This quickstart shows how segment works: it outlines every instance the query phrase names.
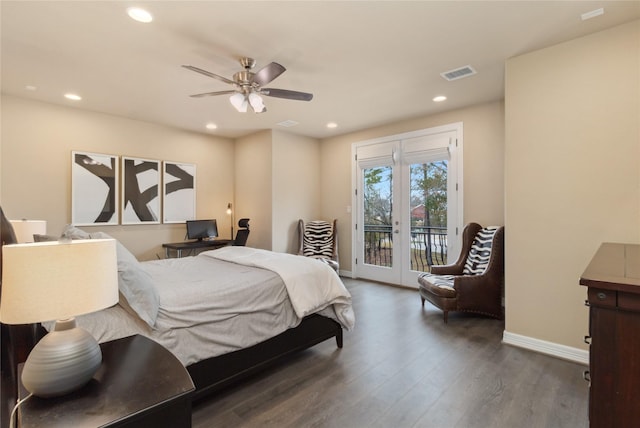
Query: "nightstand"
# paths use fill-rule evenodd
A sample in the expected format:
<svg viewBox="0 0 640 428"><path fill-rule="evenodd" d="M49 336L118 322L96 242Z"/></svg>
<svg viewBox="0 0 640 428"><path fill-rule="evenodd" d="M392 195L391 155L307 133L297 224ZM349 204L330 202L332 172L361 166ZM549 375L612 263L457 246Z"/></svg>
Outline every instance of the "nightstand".
<svg viewBox="0 0 640 428"><path fill-rule="evenodd" d="M66 427L191 427L191 396L195 388L187 370L171 352L155 342L143 336L136 335L101 344L103 359L102 366L87 385L76 391L60 397L52 398L32 397L21 405L18 413L19 427ZM27 392L21 387L20 397L26 396Z"/></svg>

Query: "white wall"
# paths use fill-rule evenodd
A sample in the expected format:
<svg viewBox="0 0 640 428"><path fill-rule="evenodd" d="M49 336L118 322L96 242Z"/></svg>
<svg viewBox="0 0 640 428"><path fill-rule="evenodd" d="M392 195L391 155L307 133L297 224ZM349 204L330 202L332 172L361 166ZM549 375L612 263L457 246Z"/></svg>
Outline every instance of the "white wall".
<svg viewBox="0 0 640 428"><path fill-rule="evenodd" d="M587 348L582 339L588 332L588 312L584 304L586 289L578 284L578 279L601 242L640 242L640 20L631 23L511 59L506 64L506 152L505 156L506 212L506 334L514 334L577 348Z"/></svg>

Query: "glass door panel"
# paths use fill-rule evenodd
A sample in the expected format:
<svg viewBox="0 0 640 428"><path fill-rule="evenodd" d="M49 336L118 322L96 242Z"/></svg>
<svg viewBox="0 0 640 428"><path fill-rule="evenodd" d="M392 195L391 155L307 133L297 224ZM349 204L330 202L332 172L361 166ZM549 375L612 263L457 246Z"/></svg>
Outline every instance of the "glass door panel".
<svg viewBox="0 0 640 428"><path fill-rule="evenodd" d="M393 266L393 235L392 231L393 205L393 172L391 166L381 166L383 167L366 168L362 170L363 178L363 205L364 223L363 227L364 239L364 249L363 260L364 264L392 268Z"/></svg>
<svg viewBox="0 0 640 428"><path fill-rule="evenodd" d="M410 267L411 271L428 272L431 265L437 265L446 264L447 258L447 213L448 209L447 198L448 183L447 179L448 171L448 159L410 165L410 196L409 200L410 222L410 230L409 251L411 262Z"/></svg>

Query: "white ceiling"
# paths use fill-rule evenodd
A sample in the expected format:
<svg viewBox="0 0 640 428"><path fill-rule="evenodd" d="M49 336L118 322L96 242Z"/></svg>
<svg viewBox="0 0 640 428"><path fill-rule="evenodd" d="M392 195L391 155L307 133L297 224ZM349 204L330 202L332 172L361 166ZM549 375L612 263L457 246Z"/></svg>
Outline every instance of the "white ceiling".
<svg viewBox="0 0 640 428"><path fill-rule="evenodd" d="M1 91L7 94L235 138L269 127L317 138L323 138L398 121L503 98L505 59L640 18L640 1L284 1L230 2L208 1L54 1L34 2L1 0ZM255 71L273 60L285 66L287 71L267 86L314 93L313 101L307 102L265 97L267 113L237 113L226 96L190 98L190 94L231 89L230 85L180 67L186 63L229 78L241 69L238 59L244 55L257 59ZM448 83L439 73L470 64L478 74ZM143 6L155 17L153 23L143 24L130 20L125 11L130 6ZM603 15L583 22L580 14L604 7ZM76 92L84 98L76 103L62 97L65 92ZM300 124L286 129L276 124L290 119ZM446 95L449 99L441 104L432 101L435 95ZM219 127L209 132L204 127L211 121ZM337 122L338 128L328 130L326 123Z"/></svg>

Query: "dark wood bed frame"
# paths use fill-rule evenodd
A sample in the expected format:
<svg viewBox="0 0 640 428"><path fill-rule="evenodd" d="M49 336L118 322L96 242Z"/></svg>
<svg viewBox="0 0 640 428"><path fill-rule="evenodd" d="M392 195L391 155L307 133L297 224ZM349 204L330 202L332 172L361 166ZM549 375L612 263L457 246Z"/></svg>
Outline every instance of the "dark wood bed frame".
<svg viewBox="0 0 640 428"><path fill-rule="evenodd" d="M196 401L217 392L235 383L265 369L290 355L301 351L334 337L339 348L343 347L343 333L341 325L332 319L317 314L313 314L304 318L299 325L254 346L198 362L186 367L196 387L192 400ZM2 404L0 411L2 415L0 427L8 427L9 414L16 401L18 384L17 365L25 361L31 349L46 332L40 325L27 325L11 326L2 324L2 351Z"/></svg>
<svg viewBox="0 0 640 428"><path fill-rule="evenodd" d="M334 337L339 348L343 347L343 333L341 325L334 320L318 314L313 314L304 318L298 326L248 348L204 360L186 367L189 372L196 387L196 391L193 397L194 401L219 391L236 382L269 367L287 356L306 349ZM28 325L9 325L1 324L1 379L0 428L8 427L9 414L16 401L18 384L17 373L18 364L25 361L32 348L46 333L45 329L38 324ZM0 273L1 271L1 245L15 240L15 236L4 236L8 231L13 232L0 207L2 241L0 245Z"/></svg>

